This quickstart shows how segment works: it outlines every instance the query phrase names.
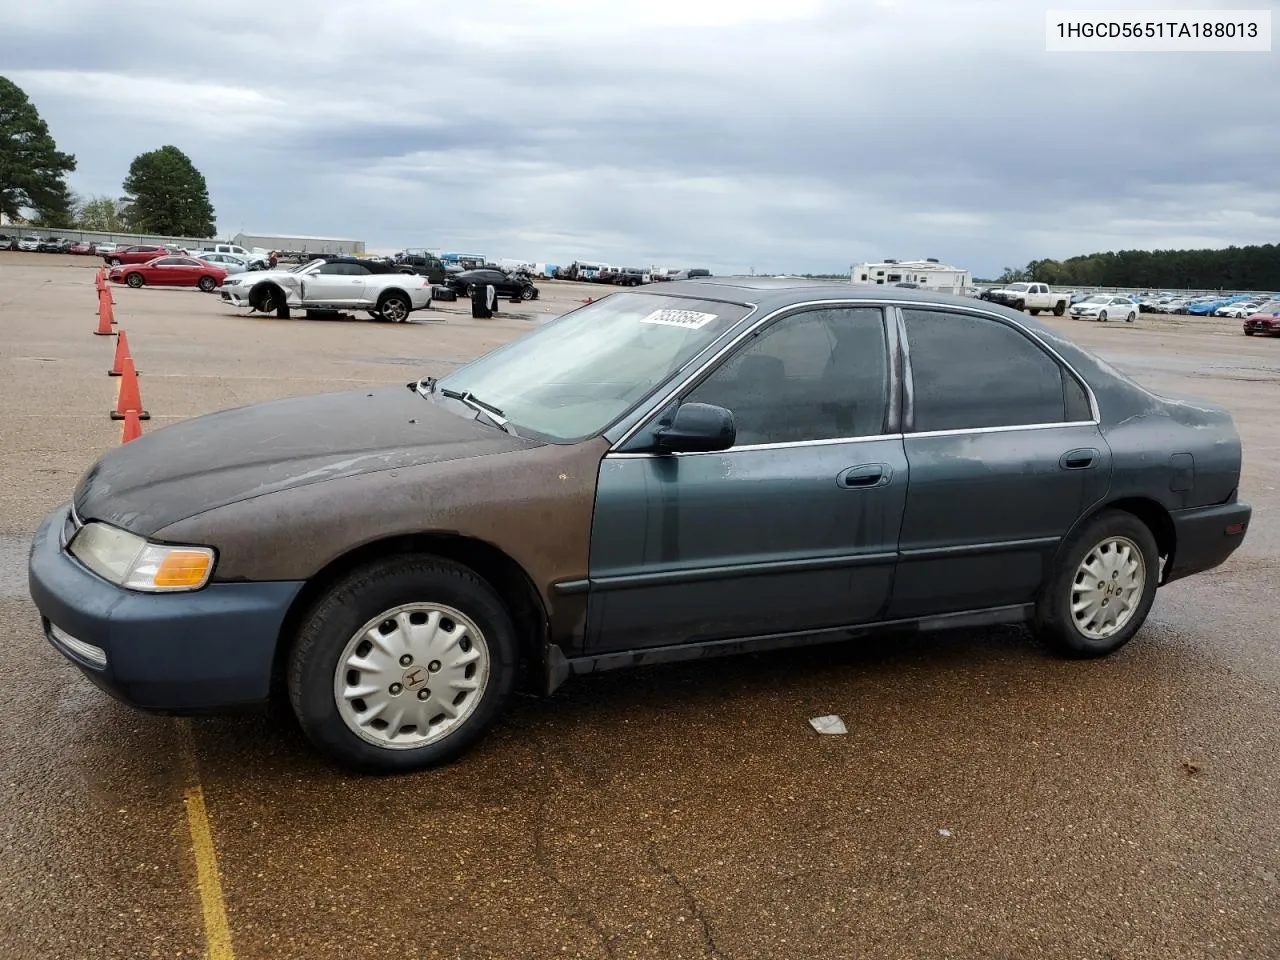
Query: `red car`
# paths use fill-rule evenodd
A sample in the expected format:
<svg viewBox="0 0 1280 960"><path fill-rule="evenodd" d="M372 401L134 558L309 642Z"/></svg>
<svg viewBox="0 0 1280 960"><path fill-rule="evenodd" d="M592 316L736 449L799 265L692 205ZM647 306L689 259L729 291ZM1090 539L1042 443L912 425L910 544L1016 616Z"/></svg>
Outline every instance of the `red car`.
<svg viewBox="0 0 1280 960"><path fill-rule="evenodd" d="M87 255L95 253L94 244L82 241L71 244L68 253L79 255Z"/></svg>
<svg viewBox="0 0 1280 960"><path fill-rule="evenodd" d="M203 291L209 292L220 286L228 272L220 266L187 256L161 256L144 263L112 267L108 274L109 280L136 288L146 285L169 286L196 286Z"/></svg>
<svg viewBox="0 0 1280 960"><path fill-rule="evenodd" d="M133 245L103 254L103 259L108 265L115 266L125 264L143 264L162 256L180 254L179 250L160 245Z"/></svg>
<svg viewBox="0 0 1280 960"><path fill-rule="evenodd" d="M1245 335L1250 336L1257 334L1275 336L1280 336L1280 301L1270 301L1243 320L1243 330Z"/></svg>

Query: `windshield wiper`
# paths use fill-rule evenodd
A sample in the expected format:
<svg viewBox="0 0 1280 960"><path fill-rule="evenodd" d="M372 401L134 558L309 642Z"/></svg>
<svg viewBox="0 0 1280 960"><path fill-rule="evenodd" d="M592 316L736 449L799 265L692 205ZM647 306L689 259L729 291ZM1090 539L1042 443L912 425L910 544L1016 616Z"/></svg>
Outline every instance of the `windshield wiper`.
<svg viewBox="0 0 1280 960"><path fill-rule="evenodd" d="M514 433L504 415L502 410L493 405L480 400L469 391L460 391L442 387L439 392L443 395L452 399L456 399L482 414L498 427L508 433Z"/></svg>

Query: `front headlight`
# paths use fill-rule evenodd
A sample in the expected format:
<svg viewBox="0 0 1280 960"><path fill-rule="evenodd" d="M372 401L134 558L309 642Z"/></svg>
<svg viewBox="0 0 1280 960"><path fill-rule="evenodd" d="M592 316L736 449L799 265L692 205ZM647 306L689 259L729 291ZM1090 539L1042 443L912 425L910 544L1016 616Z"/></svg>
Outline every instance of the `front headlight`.
<svg viewBox="0 0 1280 960"><path fill-rule="evenodd" d="M168 592L200 589L207 583L212 572L215 558L214 551L208 547L159 545L115 527L97 522L88 522L76 533L68 545L69 552L92 571L107 580L127 589L146 592Z"/></svg>

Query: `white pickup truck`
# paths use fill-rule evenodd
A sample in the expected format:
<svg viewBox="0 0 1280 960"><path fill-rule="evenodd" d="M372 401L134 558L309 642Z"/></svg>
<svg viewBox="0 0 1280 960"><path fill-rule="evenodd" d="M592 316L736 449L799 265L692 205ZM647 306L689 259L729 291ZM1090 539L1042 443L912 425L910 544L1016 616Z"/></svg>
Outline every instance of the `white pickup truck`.
<svg viewBox="0 0 1280 960"><path fill-rule="evenodd" d="M1043 311L1052 311L1055 316L1063 316L1070 305L1070 295L1066 293L1053 293L1048 284L1035 282L1017 282L991 291L987 296L990 300L1020 311L1027 310L1034 316Z"/></svg>

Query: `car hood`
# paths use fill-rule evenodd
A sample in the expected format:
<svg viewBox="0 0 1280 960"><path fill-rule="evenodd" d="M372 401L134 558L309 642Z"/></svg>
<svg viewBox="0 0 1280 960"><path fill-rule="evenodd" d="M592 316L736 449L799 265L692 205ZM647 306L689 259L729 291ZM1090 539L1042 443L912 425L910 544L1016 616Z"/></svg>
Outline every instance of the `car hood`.
<svg viewBox="0 0 1280 960"><path fill-rule="evenodd" d="M538 442L510 435L474 417L473 412L454 401L422 396L401 386L288 398L232 409L188 420L145 435L104 455L79 482L72 501L81 520L99 519L144 536L206 510L308 484L415 465L508 452L538 446Z"/></svg>

